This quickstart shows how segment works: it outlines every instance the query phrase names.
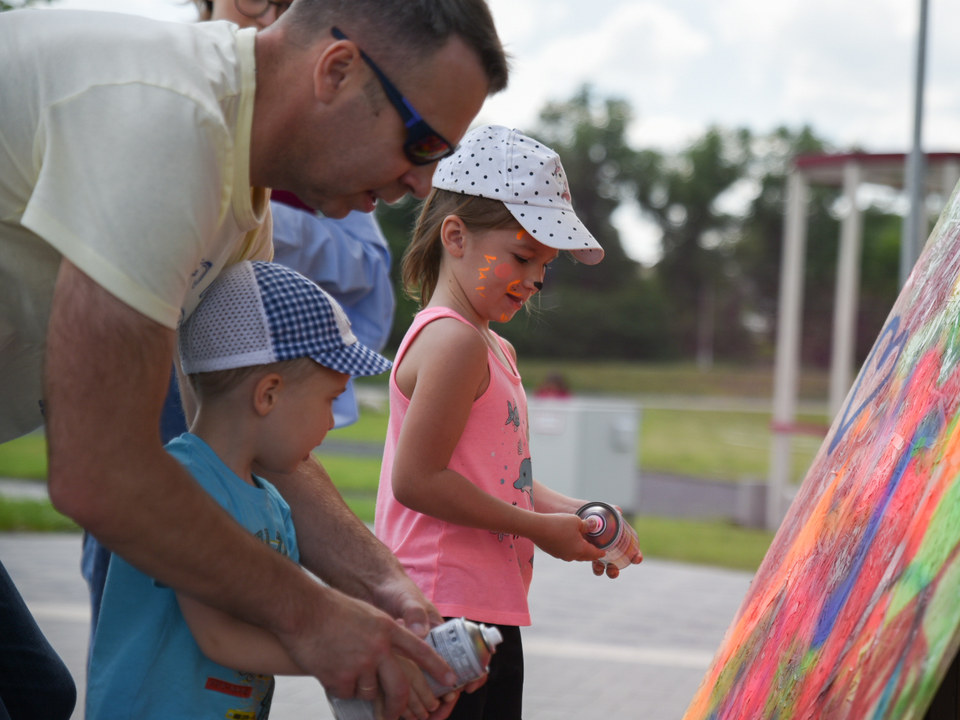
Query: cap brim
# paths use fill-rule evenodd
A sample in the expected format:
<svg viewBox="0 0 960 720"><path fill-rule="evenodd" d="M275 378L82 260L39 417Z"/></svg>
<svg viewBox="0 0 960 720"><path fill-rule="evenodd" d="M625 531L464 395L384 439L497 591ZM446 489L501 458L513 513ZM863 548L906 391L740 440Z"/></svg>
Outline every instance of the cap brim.
<svg viewBox="0 0 960 720"><path fill-rule="evenodd" d="M376 375L390 370L392 362L360 343L360 341L332 352L314 354L309 357L324 366L345 374L356 377Z"/></svg>
<svg viewBox="0 0 960 720"><path fill-rule="evenodd" d="M569 252L579 261L588 265L595 265L604 258L604 250L575 214L568 209L527 204L523 205L503 203L525 230L537 241L548 247ZM562 233L551 234L543 228L553 225L555 220L560 221L566 226ZM543 221L535 223L529 222L528 217L534 211Z"/></svg>

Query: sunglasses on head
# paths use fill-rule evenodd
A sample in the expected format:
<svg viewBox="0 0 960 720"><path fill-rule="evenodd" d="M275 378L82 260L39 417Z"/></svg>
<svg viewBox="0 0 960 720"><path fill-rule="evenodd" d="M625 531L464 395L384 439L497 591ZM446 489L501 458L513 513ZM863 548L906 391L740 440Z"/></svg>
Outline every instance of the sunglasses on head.
<svg viewBox="0 0 960 720"><path fill-rule="evenodd" d="M427 123L364 51L358 47L361 56L375 74L381 85L387 98L397 111L406 127L407 135L403 148L406 157L415 165L429 165L453 154L456 150L455 146L432 128ZM337 27L331 27L332 35L338 40L350 40Z"/></svg>

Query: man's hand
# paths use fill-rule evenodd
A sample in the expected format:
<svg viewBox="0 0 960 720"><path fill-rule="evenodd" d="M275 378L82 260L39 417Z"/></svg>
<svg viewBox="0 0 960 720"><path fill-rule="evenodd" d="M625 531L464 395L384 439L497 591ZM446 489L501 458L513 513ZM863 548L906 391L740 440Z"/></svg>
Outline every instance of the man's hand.
<svg viewBox="0 0 960 720"><path fill-rule="evenodd" d="M444 623L443 618L433 605L426 598L413 581L404 574L393 574L386 577L373 590L371 601L374 605L396 619L419 638L425 638L430 629Z"/></svg>
<svg viewBox="0 0 960 720"><path fill-rule="evenodd" d="M396 720L408 707L410 685L396 655L408 658L445 685L455 684L455 676L443 659L426 643L381 611L364 602L349 597L333 589L325 588L322 601L304 616L303 622L277 636L303 671L316 677L332 695L343 698L358 697L373 701L380 687L384 692L384 720Z"/></svg>

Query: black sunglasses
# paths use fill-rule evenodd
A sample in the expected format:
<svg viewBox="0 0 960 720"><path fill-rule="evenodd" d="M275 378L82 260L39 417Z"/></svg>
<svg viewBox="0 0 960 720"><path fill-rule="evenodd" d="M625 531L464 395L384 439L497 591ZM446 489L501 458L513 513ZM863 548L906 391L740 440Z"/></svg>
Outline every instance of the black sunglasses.
<svg viewBox="0 0 960 720"><path fill-rule="evenodd" d="M420 115L364 51L358 48L362 57L377 77L388 99L398 112L407 130L407 135L403 148L406 156L414 165L427 165L452 155L457 148L427 124ZM335 27L331 27L332 35L338 40L348 40L347 36Z"/></svg>

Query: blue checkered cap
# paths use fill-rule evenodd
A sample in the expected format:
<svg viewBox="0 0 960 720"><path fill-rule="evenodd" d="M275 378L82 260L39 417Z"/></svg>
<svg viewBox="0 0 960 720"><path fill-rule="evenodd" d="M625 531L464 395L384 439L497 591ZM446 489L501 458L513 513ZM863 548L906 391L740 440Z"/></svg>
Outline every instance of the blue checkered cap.
<svg viewBox="0 0 960 720"><path fill-rule="evenodd" d="M242 262L222 272L207 291L194 312L181 326L179 336L181 362L185 373L206 372L309 357L325 367L353 376L369 376L390 370L390 361L360 343L350 329L350 322L340 305L328 294L311 281L295 271L275 263L261 262Z"/></svg>

